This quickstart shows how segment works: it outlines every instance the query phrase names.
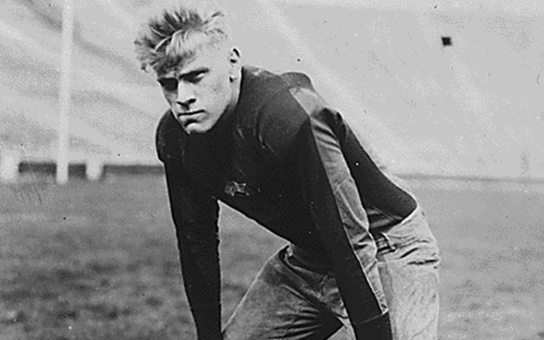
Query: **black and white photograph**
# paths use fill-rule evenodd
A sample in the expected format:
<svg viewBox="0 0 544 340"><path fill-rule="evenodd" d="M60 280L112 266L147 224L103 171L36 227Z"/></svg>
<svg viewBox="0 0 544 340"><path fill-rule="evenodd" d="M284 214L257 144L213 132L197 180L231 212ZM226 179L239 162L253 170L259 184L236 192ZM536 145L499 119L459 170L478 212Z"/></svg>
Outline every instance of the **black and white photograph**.
<svg viewBox="0 0 544 340"><path fill-rule="evenodd" d="M544 3L540 0L495 1L487 0L1 0L0 15L0 340L465 340L544 340Z"/></svg>

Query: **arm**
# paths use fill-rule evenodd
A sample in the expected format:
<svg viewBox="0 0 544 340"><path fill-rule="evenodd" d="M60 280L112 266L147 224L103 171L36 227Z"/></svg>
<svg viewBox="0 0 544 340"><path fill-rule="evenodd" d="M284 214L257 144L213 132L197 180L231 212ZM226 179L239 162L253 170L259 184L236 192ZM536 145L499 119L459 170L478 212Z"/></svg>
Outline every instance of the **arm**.
<svg viewBox="0 0 544 340"><path fill-rule="evenodd" d="M159 123L156 134L156 146L158 157L164 164L171 213L176 231L185 290L196 326L199 339L220 339L220 317L221 313L220 298L220 280L217 225L218 215L218 205L214 199L192 189L181 180L185 178L180 157L183 138L181 129L170 112L166 112L162 117Z"/></svg>
<svg viewBox="0 0 544 340"><path fill-rule="evenodd" d="M386 303L378 271L376 255L377 250L369 229L367 217L361 201L360 190L350 169L360 167L356 174L368 175L369 168L357 154L360 150L352 146L351 138L346 138L346 127L337 113L331 111L313 89L308 77L297 74L288 74L283 77L291 85L290 94L279 92L262 111L267 113L261 118L262 144L268 154L277 159L286 156L290 158L289 163L296 167L298 181L305 200L308 204L312 220L321 236L322 242L331 261L341 295L358 339L368 338L375 339L390 339L392 335ZM365 179L372 184L361 189L372 188L374 192L380 191L372 186L373 179Z"/></svg>
<svg viewBox="0 0 544 340"><path fill-rule="evenodd" d="M324 111L311 117L301 126L293 146L293 156L299 170L298 176L301 183L305 199L309 203L313 221L321 235L323 242L333 266L339 289L358 339L368 338L377 339L391 339L391 330L387 308L379 276L376 257L376 247L368 229L368 222L354 181L344 158L337 136L322 117L329 112Z"/></svg>
<svg viewBox="0 0 544 340"><path fill-rule="evenodd" d="M358 188L347 164L340 139L345 139L335 121L330 119L335 114L326 108L325 104L313 90L309 78L296 74L289 74L282 76L289 87L278 91L260 108L257 127L257 134L264 157L267 161L284 164L294 172L288 174L296 183L306 203L313 223L321 237L322 243L331 262L339 289L358 339L391 339L391 328L384 295L378 271L376 256L376 246L368 230L368 220L360 198Z"/></svg>
<svg viewBox="0 0 544 340"><path fill-rule="evenodd" d="M220 294L220 272L219 267L217 222L218 216L218 206L216 201L183 186L180 179L182 175L178 166L171 164L165 164L165 168L168 192L172 217L175 225L185 290L197 329L198 339L220 339L221 317Z"/></svg>

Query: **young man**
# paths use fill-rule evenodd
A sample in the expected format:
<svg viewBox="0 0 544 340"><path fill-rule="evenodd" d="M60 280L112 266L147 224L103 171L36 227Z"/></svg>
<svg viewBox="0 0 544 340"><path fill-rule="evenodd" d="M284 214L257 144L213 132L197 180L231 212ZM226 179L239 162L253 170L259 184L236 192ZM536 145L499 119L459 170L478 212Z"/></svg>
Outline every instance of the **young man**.
<svg viewBox="0 0 544 340"><path fill-rule="evenodd" d="M162 117L157 129L156 144L159 158L164 164L172 216L176 229L185 288L200 339L258 340L267 339L327 339L345 324L356 339L436 339L438 310L437 274L438 250L422 210L412 195L392 177L385 174L375 163L339 113L325 103L315 91L308 77L298 73L275 74L258 68L241 65L239 50L232 46L225 28L223 12L180 7L167 11L150 20L135 42L137 54L143 68L152 67L170 108ZM227 324L221 332L220 275L218 252L218 201L224 202L290 242L266 263Z"/></svg>

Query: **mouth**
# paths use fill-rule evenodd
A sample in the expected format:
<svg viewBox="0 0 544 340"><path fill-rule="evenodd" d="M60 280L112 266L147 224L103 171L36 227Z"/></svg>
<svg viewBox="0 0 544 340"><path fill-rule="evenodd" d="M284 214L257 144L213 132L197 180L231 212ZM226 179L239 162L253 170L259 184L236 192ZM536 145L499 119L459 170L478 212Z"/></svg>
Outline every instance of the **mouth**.
<svg viewBox="0 0 544 340"><path fill-rule="evenodd" d="M177 119L183 128L187 128L189 126L193 124L198 124L203 118L201 114L205 112L204 110L196 110L194 111L182 112L177 114Z"/></svg>
<svg viewBox="0 0 544 340"><path fill-rule="evenodd" d="M177 114L177 118L192 116L199 114L205 111L202 110L198 110L194 111L182 112Z"/></svg>

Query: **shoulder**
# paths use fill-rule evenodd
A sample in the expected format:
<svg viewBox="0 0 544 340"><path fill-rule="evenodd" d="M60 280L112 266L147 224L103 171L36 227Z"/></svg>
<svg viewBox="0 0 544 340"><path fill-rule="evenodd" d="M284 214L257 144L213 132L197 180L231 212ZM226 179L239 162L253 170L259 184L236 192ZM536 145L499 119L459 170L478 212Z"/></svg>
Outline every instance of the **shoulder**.
<svg viewBox="0 0 544 340"><path fill-rule="evenodd" d="M314 118L318 118L323 116L327 116L333 111L326 102L315 89L310 79L306 74L297 72L288 72L279 76L285 84L284 88L269 99L266 106L269 110L264 110L264 113L275 117L281 122L295 122L300 124L308 121Z"/></svg>
<svg viewBox="0 0 544 340"><path fill-rule="evenodd" d="M298 72L290 72L279 74L252 67L244 67L241 94L237 115L238 127L242 129L244 134L255 140L266 155L275 159L282 158L291 148L301 129L309 126L313 120L331 120L335 116L334 112L317 92L314 88L310 78L306 74Z"/></svg>
<svg viewBox="0 0 544 340"><path fill-rule="evenodd" d="M302 73L294 72L290 72L282 75L288 84L290 94L307 116L310 119L334 119L339 116L339 113L328 104L319 94L314 88L309 77Z"/></svg>
<svg viewBox="0 0 544 340"><path fill-rule="evenodd" d="M174 118L169 109L161 117L157 125L155 133L155 144L157 155L160 161L164 162L173 158L175 154L175 150L179 149L183 140L183 132L181 128Z"/></svg>
<svg viewBox="0 0 544 340"><path fill-rule="evenodd" d="M331 108L317 92L314 88L309 77L302 73L291 72L279 75L285 84L282 89L269 98L259 114L259 128L262 141L266 148L276 155L281 155L288 151L302 129L309 129L316 124L325 124L331 126L337 126L341 118L337 111Z"/></svg>

